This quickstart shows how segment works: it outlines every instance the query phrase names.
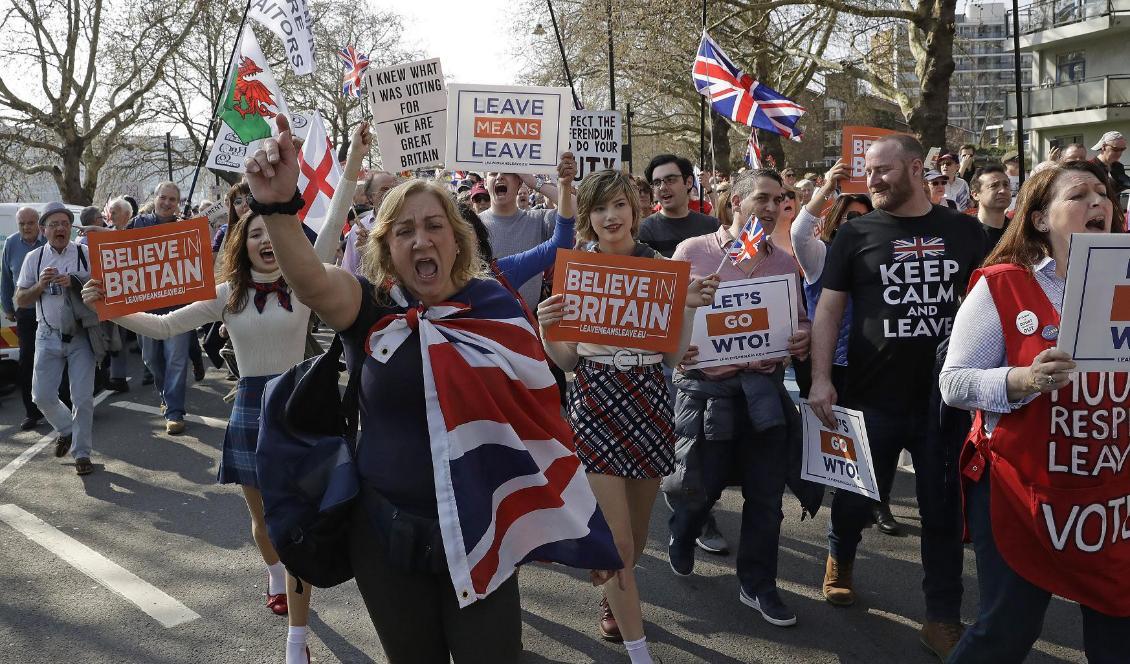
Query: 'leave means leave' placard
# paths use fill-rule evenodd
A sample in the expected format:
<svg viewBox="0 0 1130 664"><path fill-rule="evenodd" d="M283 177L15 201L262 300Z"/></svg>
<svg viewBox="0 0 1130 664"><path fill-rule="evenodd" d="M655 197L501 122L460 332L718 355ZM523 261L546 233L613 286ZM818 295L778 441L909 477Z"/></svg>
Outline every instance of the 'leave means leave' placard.
<svg viewBox="0 0 1130 664"><path fill-rule="evenodd" d="M188 220L137 229L88 233L88 243L92 259L92 277L102 281L106 295L97 307L100 320L216 297L208 221L205 216Z"/></svg>
<svg viewBox="0 0 1130 664"><path fill-rule="evenodd" d="M559 250L555 261L553 294L563 293L567 307L565 319L546 330L547 338L553 341L570 341L600 344L661 352L677 351L689 281L690 264L682 261L618 256L591 252Z"/></svg>
<svg viewBox="0 0 1130 664"><path fill-rule="evenodd" d="M446 168L462 170L555 174L559 156L568 146L571 99L569 88L513 86L491 86L452 84L448 90Z"/></svg>

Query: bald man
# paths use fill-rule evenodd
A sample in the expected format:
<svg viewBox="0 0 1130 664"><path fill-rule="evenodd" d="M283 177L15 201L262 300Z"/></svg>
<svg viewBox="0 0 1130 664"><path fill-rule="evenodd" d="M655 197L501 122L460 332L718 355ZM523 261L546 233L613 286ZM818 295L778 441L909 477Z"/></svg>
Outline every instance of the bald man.
<svg viewBox="0 0 1130 664"><path fill-rule="evenodd" d="M24 404L26 416L20 427L24 430L34 429L41 422L43 415L32 400L31 389L37 325L34 307L16 307L13 299L16 282L26 255L47 242L41 233L38 211L30 207L22 207L16 213L19 232L8 237L4 244L0 279L1 303L5 319L16 322L20 353L19 364L19 383Z"/></svg>

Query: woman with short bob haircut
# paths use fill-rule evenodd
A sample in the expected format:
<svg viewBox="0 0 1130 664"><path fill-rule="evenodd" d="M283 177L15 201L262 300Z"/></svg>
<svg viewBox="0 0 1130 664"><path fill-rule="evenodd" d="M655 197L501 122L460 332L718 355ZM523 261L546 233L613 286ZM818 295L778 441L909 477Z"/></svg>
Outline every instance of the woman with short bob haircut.
<svg viewBox="0 0 1130 664"><path fill-rule="evenodd" d="M560 415L557 389L535 331L514 295L487 275L473 228L460 218L446 189L432 182L412 179L388 191L376 215L357 276L318 260L299 228L298 159L286 116L277 117L279 137L270 139L245 164L256 210L267 222L279 264L296 294L342 337L350 371L357 371L361 424L354 458L361 485L349 532L349 553L358 586L388 660L392 663L517 663L521 652L521 615L516 568L533 559L592 568L593 583L606 582L622 564L572 448L570 430ZM498 512L493 500L506 497L520 483L523 501L505 501L507 512ZM521 535L504 537L512 518Z"/></svg>
<svg viewBox="0 0 1130 664"><path fill-rule="evenodd" d="M1130 372L1080 372L1069 353L1056 348L1072 236L1109 233L1122 226L1106 171L1092 162L1074 161L1040 170L1019 191L1016 215L984 266L972 275L970 291L956 316L948 354L938 385L947 404L975 412L974 425L960 457L966 524L977 558L980 609L976 623L966 631L947 661L951 664L1023 661L1041 632L1045 613L1052 594L1080 603L1085 652L1090 662L1125 662L1125 635L1130 629L1130 539L1115 536L1126 518L1115 511L1108 529L1108 508L1122 504L1130 491L1130 473L1108 458L1112 441L1123 448L1127 435L1114 432L1109 418L1130 406ZM1082 320L1081 327L1109 325L1099 320Z"/></svg>
<svg viewBox="0 0 1130 664"><path fill-rule="evenodd" d="M633 569L646 545L650 516L661 478L673 472L674 432L672 405L661 364L673 367L681 360L689 344L696 307L711 304L718 281L717 274L692 282L688 291L678 349L665 354L645 350L584 343L549 341L545 330L564 319L567 307L561 293L545 299L537 309L546 354L564 371L574 371L574 381L568 395L568 407L577 450L593 490L611 528L624 568L619 583L606 584L601 602L600 633L605 640L623 641L633 664L651 662L644 634L639 594ZM579 249L596 253L649 258L662 258L656 251L636 240L641 218L638 191L630 177L612 169L590 173L578 186L576 231Z"/></svg>

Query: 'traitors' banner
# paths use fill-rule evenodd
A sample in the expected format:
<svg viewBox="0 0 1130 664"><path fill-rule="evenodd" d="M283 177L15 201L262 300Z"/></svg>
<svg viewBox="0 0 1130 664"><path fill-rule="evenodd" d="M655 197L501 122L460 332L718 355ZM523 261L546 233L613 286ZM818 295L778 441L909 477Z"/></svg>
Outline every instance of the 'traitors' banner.
<svg viewBox="0 0 1130 664"><path fill-rule="evenodd" d="M92 262L92 277L102 281L106 297L98 305L99 318L103 320L127 314L215 298L215 282L208 222L206 216L193 219L143 228L88 234L88 241Z"/></svg>
<svg viewBox="0 0 1130 664"><path fill-rule="evenodd" d="M581 251L558 250L554 271L553 294L564 293L567 307L566 318L545 331L548 339L556 341L575 341L662 352L677 351L689 281L690 264L682 261L629 257Z"/></svg>
<svg viewBox="0 0 1130 664"><path fill-rule="evenodd" d="M1071 355L1080 371L1130 371L1130 234L1104 234L1083 233L1072 235L1067 275L1057 347ZM1049 329L1037 330L1033 327L1032 333L1043 334L1045 339L1051 340L1053 331Z"/></svg>
<svg viewBox="0 0 1130 664"><path fill-rule="evenodd" d="M571 94L568 88L451 84L448 89L446 167L452 170L492 171L522 173L555 174L559 155L567 149L570 118Z"/></svg>
<svg viewBox="0 0 1130 664"><path fill-rule="evenodd" d="M796 332L798 325L797 292L795 275L788 274L726 282L719 285L712 306L697 308L692 341L700 351L695 367L700 368L743 363L788 356L788 339Z"/></svg>

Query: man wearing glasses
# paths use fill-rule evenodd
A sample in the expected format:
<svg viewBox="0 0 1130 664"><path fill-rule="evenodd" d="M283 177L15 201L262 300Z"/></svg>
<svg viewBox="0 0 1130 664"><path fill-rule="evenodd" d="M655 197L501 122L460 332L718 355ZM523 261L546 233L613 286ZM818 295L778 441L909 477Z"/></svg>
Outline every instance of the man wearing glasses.
<svg viewBox="0 0 1130 664"><path fill-rule="evenodd" d="M1127 141L1119 131L1109 131L1104 134L1096 145L1091 148L1099 153L1093 160L1106 169L1112 180L1117 194L1125 190L1130 188L1130 177L1127 176L1124 165L1120 161L1127 147Z"/></svg>
<svg viewBox="0 0 1130 664"><path fill-rule="evenodd" d="M924 179L926 183L927 191L932 204L944 206L953 209L957 209L957 204L946 195L949 180L947 176L935 170L930 170L925 173Z"/></svg>
<svg viewBox="0 0 1130 664"><path fill-rule="evenodd" d="M716 232L720 224L715 217L689 210L690 192L694 186L693 166L689 160L672 154L664 154L654 157L645 170L645 178L650 183L654 196L659 202L661 209L642 221L638 235L638 240L654 249L665 257L670 258L678 244L687 239Z"/></svg>
<svg viewBox="0 0 1130 664"><path fill-rule="evenodd" d="M24 259L14 296L16 307L35 307L37 325L31 397L57 433L55 456L62 457L70 450L75 460L76 471L80 476L92 472L91 455L95 357L83 327L76 325L69 297L72 276L84 282L90 278L89 262L86 251L70 240L74 220L72 212L61 203L54 202L47 205L39 219L48 244L31 250ZM73 409L68 409L61 401L58 394L64 368L68 370L70 391Z"/></svg>
<svg viewBox="0 0 1130 664"><path fill-rule="evenodd" d="M958 177L959 165L958 157L950 151L941 155L937 161L938 167L947 179L945 190L945 197L955 202L958 210L963 211L971 207L971 202L968 182Z"/></svg>

